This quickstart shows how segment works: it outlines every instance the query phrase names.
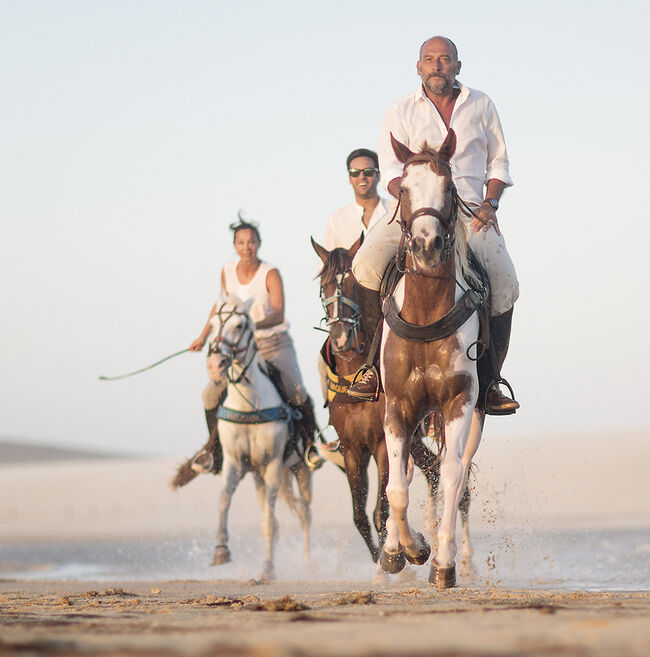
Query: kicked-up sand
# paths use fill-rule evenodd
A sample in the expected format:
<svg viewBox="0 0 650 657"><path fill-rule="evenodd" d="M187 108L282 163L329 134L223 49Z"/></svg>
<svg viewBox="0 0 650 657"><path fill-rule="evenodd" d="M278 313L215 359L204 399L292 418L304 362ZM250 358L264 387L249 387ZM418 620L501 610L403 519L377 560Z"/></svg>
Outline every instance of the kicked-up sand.
<svg viewBox="0 0 650 657"><path fill-rule="evenodd" d="M474 559L478 575L460 578L458 588L439 592L427 583L428 565L404 575L379 580L351 521L349 494L344 476L329 464L314 474L312 563L301 565L298 523L284 507L279 509L280 532L276 581L267 584L256 579L261 569L259 515L251 482L244 481L233 502L229 531L234 545L248 532L257 539L250 551L233 554L233 564L215 568L209 564L221 478L204 475L177 493L168 488L176 462L168 459L95 459L69 454L63 460L32 452L23 460L15 449L0 468L0 655L118 655L371 656L469 655L650 656L650 501L649 453L645 436L629 442L635 451L625 465L612 462L611 442L607 436L589 438L589 451L566 437L496 442L480 450L473 481L472 528L477 536ZM172 538L198 552L193 561L183 552L178 559L192 564L180 580L172 552L158 564L155 577L145 578L150 546L137 557L120 551L135 541L169 542ZM76 564L63 571L54 565L81 546L102 566L107 546L113 553L99 580L92 581ZM585 532L602 528L610 530L599 542L577 541ZM413 501L413 524L421 529L425 504ZM530 554L538 532L548 540L538 554ZM553 456L562 447L565 462L560 470ZM416 479L413 499L423 495L422 481ZM525 586L512 586L514 571ZM626 536L624 549L617 545L618 536ZM115 576L118 571L131 573L125 580ZM556 541L564 543L548 556ZM605 572L600 581L590 575Z"/></svg>

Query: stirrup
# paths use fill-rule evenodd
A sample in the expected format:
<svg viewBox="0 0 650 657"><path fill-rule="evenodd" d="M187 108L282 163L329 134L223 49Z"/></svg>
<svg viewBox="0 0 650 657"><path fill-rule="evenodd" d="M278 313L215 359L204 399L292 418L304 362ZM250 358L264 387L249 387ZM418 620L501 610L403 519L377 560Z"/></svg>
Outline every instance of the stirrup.
<svg viewBox="0 0 650 657"><path fill-rule="evenodd" d="M211 472L214 467L214 456L205 449L200 449L192 459L190 467L195 473L203 474ZM198 463L199 459L204 460L204 463ZM201 458L205 456L205 459Z"/></svg>
<svg viewBox="0 0 650 657"><path fill-rule="evenodd" d="M324 464L325 460L319 454L317 449L314 444L311 444L305 451L303 459L310 471L314 471L320 468Z"/></svg>
<svg viewBox="0 0 650 657"><path fill-rule="evenodd" d="M373 365L363 365L355 374L346 394L351 397L357 399L374 402L378 401L379 397L380 384L379 381L379 374L376 367ZM353 386L360 382L360 378L363 379L369 371L375 374L376 385L374 391L370 392L362 392L352 391Z"/></svg>
<svg viewBox="0 0 650 657"><path fill-rule="evenodd" d="M506 379L501 377L498 377L489 384L486 389L483 400L483 410L486 415L501 416L515 414L519 405L515 397L514 392L512 387ZM501 410L493 410L489 412L487 410L487 398L490 391L494 386L499 386L504 385L508 390L510 394L510 399L517 404L517 408Z"/></svg>

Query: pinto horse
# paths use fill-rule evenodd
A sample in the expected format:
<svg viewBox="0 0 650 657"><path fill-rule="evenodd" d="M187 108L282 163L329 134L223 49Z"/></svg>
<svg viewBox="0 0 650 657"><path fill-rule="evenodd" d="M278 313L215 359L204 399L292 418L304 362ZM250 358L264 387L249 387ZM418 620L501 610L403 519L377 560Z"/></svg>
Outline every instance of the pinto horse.
<svg viewBox="0 0 650 657"><path fill-rule="evenodd" d="M358 368L365 362L373 335L368 335L360 308L361 289L351 272L352 261L363 240L359 238L349 249L337 248L330 252L312 239L312 246L324 264L320 274L320 292L330 336L328 343L335 371L328 374L332 383L328 399L330 423L336 429L352 499L354 524L366 544L374 562L378 561L379 549L374 540L366 509L368 493L368 467L371 456L375 461L377 468L377 498L373 516L373 522L380 545L384 541L388 509L386 490L388 479L388 462L384 432L385 397L381 393L377 402L360 401L347 396L345 392ZM410 450L415 463L425 474L433 500L437 489L439 474L437 457L417 438L411 442Z"/></svg>
<svg viewBox="0 0 650 657"><path fill-rule="evenodd" d="M290 506L298 516L303 530L304 560L309 560L309 544L311 485L311 473L305 463L291 447L288 423L292 420L292 409L284 403L267 370L268 366L258 351L254 338L254 323L248 314L248 307L231 298L221 305L211 320L214 332L209 342L208 371L210 378L216 382L228 380L226 396L218 412L218 431L223 450L223 469L224 483L219 511L219 524L213 566L230 561L227 522L232 496L242 478L249 472L253 475L259 503L263 513L262 530L265 540L265 553L262 580L272 579L274 573L273 560L278 531L275 509L278 494L282 493ZM298 486L298 497L293 494L290 477L293 473Z"/></svg>
<svg viewBox="0 0 650 657"><path fill-rule="evenodd" d="M441 454L440 481L444 499L442 515L438 528L436 553L432 561L429 581L441 588L455 586L456 526L458 506L466 487L470 463L480 443L485 415L476 408L479 389L476 362L472 357L478 350L479 319L478 312L485 300L477 291L481 286L468 265L467 239L463 222L457 220L459 205L449 163L457 141L451 129L438 151L427 146L419 153L413 153L391 135L393 150L404 167L400 193L400 223L403 234L399 257L405 255L405 273L391 296L385 300L383 309L385 318L380 363L386 398L385 429L389 463L389 478L387 489L390 511L380 562L386 572L399 572L407 561L421 565L428 560L430 549L422 534L413 531L408 523L409 489L413 468L409 455L412 437L421 421L432 412L439 414L444 428L444 447Z"/></svg>

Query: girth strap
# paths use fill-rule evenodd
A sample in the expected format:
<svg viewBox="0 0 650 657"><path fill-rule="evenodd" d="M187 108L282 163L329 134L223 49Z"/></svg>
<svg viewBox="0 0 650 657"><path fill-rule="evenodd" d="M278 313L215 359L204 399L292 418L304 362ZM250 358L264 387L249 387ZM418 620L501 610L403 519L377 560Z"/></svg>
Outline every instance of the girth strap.
<svg viewBox="0 0 650 657"><path fill-rule="evenodd" d="M229 422L241 424L259 424L277 421L283 421L288 422L292 417L292 411L285 406L280 406L257 410L249 412L239 411L222 406L218 408L217 416L218 418Z"/></svg>
<svg viewBox="0 0 650 657"><path fill-rule="evenodd" d="M430 342L448 337L458 330L480 307L483 301L482 296L473 290L468 289L450 311L437 321L424 326L412 324L405 321L400 317L393 296L387 297L384 301L383 311L385 319L392 331L401 338L408 340L422 342Z"/></svg>

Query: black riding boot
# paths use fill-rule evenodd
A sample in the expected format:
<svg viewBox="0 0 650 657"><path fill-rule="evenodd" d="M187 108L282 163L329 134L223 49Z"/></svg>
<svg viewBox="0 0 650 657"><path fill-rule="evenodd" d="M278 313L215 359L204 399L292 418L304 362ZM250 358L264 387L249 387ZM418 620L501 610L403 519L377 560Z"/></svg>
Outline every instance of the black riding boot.
<svg viewBox="0 0 650 657"><path fill-rule="evenodd" d="M196 472L203 473L211 472L218 475L221 472L223 460L223 453L218 434L217 413L219 406L213 409L205 410L206 421L209 433L209 438L206 444L196 454L192 460L191 468Z"/></svg>
<svg viewBox="0 0 650 657"><path fill-rule="evenodd" d="M520 404L503 393L496 382L500 377L501 369L508 351L512 322L513 308L505 313L490 318L490 345L487 353L483 355L477 364L477 368L479 379L479 398L482 403L485 399L484 408L485 413L491 415L503 415L515 413ZM492 355L489 350L493 350Z"/></svg>
<svg viewBox="0 0 650 657"><path fill-rule="evenodd" d="M382 330L382 318L380 292L360 286L359 304L363 321L366 344L370 346L376 332ZM379 348L372 356L372 362L367 362L355 373L354 382L349 388L347 394L352 397L368 401L377 401L379 394L379 374L376 365Z"/></svg>

